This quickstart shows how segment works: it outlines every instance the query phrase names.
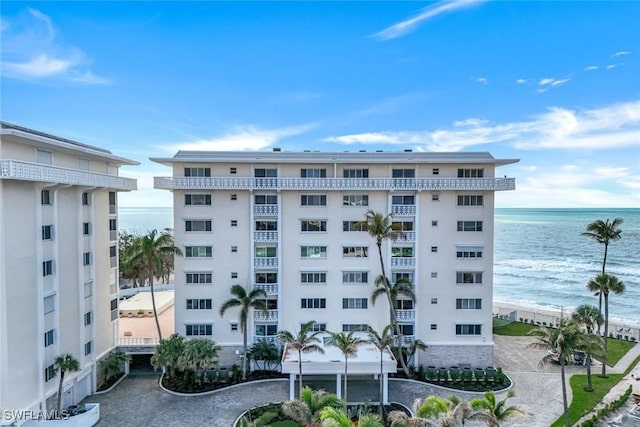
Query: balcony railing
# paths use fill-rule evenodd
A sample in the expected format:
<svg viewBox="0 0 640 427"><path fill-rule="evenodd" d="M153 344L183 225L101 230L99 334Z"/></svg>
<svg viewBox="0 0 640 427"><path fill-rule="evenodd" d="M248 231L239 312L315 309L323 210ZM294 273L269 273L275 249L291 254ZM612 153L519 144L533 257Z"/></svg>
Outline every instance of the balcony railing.
<svg viewBox="0 0 640 427"><path fill-rule="evenodd" d="M416 234L414 231L403 231L402 234L395 239L396 242L415 242L415 238Z"/></svg>
<svg viewBox="0 0 640 427"><path fill-rule="evenodd" d="M254 241L257 242L277 242L278 240L278 232L276 231L255 231L254 234Z"/></svg>
<svg viewBox="0 0 640 427"><path fill-rule="evenodd" d="M396 312L396 319L399 321L403 322L414 321L415 319L415 310L411 309L397 309Z"/></svg>
<svg viewBox="0 0 640 427"><path fill-rule="evenodd" d="M277 322L278 320L278 311L277 309L275 310L268 310L265 312L259 310L254 312L254 320L260 322Z"/></svg>
<svg viewBox="0 0 640 427"><path fill-rule="evenodd" d="M254 208L254 216L258 217L269 216L269 217L274 216L278 216L278 205L255 205Z"/></svg>
<svg viewBox="0 0 640 427"><path fill-rule="evenodd" d="M391 268L415 268L415 258L410 257L402 258L401 257L393 258L392 256L390 266L391 264Z"/></svg>
<svg viewBox="0 0 640 427"><path fill-rule="evenodd" d="M109 205L109 214L117 214L117 206L115 205Z"/></svg>
<svg viewBox="0 0 640 427"><path fill-rule="evenodd" d="M264 258L258 257L260 258L254 258L254 268L259 269L271 269L278 268L278 258Z"/></svg>
<svg viewBox="0 0 640 427"><path fill-rule="evenodd" d="M414 205L392 205L392 212L394 216L415 216L416 214L416 206Z"/></svg>
<svg viewBox="0 0 640 427"><path fill-rule="evenodd" d="M272 343L278 345L279 343L278 336L254 336L254 343L261 342L265 342Z"/></svg>
<svg viewBox="0 0 640 427"><path fill-rule="evenodd" d="M115 339L117 346L154 346L159 344L159 339L154 337L127 337L121 338L119 337Z"/></svg>
<svg viewBox="0 0 640 427"><path fill-rule="evenodd" d="M109 234L110 241L117 241L118 239L118 232L115 230L111 230L110 229Z"/></svg>
<svg viewBox="0 0 640 427"><path fill-rule="evenodd" d="M110 257L110 267L112 268L117 267L118 258L116 257Z"/></svg>
<svg viewBox="0 0 640 427"><path fill-rule="evenodd" d="M66 168L58 167L50 165L14 160L0 160L0 179L10 179L64 184L115 189L125 191L137 190L137 184L136 180L117 176Z"/></svg>
<svg viewBox="0 0 640 427"><path fill-rule="evenodd" d="M290 177L274 178L233 177L154 177L154 188L171 190L210 189L237 190L417 190L492 190L499 191L515 189L515 178L408 178L404 179L382 178L299 178Z"/></svg>
<svg viewBox="0 0 640 427"><path fill-rule="evenodd" d="M254 285L254 289L263 289L268 296L273 296L278 294L278 284L272 283L257 283L255 284Z"/></svg>
<svg viewBox="0 0 640 427"><path fill-rule="evenodd" d="M415 336L413 335L402 335L400 338L400 342L401 346L408 346L412 344L415 340Z"/></svg>

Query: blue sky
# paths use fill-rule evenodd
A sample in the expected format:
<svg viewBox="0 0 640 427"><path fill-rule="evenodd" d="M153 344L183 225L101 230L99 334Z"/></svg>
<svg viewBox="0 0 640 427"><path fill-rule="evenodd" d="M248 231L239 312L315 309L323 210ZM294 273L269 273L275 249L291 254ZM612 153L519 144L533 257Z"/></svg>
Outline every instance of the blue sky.
<svg viewBox="0 0 640 427"><path fill-rule="evenodd" d="M152 177L170 175L169 168L148 161L148 157L172 156L178 149L242 150L360 150L489 151L496 157L521 159L520 163L499 169L497 174L517 177L517 191L497 194L498 207L640 207L640 2L523 2L458 0L449 2L67 2L3 2L1 13L1 119L109 149L115 154L141 161L142 166L122 168L121 174L139 179L139 192L120 196L121 206L171 206L170 193L152 189Z"/></svg>

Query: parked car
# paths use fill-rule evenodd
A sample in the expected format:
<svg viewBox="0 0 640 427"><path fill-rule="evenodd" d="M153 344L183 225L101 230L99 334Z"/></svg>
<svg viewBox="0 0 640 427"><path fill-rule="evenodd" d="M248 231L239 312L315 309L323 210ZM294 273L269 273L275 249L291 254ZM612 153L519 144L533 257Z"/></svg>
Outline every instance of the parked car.
<svg viewBox="0 0 640 427"><path fill-rule="evenodd" d="M565 364L568 365L570 364L586 366L587 360L587 356L585 352L581 351L574 351L572 354L571 360L567 360ZM555 363L560 364L560 356L558 352L554 350L550 350L548 356L549 360Z"/></svg>

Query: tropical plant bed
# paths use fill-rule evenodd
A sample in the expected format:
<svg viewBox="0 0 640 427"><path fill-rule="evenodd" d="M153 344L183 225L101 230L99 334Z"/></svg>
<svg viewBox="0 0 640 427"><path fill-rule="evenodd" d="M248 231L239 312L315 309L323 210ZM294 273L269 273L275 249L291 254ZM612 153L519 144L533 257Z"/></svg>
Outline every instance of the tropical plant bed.
<svg viewBox="0 0 640 427"><path fill-rule="evenodd" d="M103 384L99 386L97 390L98 392L107 390L111 387L125 375L124 371L114 375L108 378Z"/></svg>
<svg viewBox="0 0 640 427"><path fill-rule="evenodd" d="M412 377L407 377L403 372L399 372L390 376L393 378L409 379L443 387L454 390L478 392L497 391L505 390L511 386L511 380L507 375L501 374L503 379L490 381L486 380L478 380L474 379L469 381L463 381L459 379L453 380L449 378L448 380L430 379L428 376L417 373Z"/></svg>
<svg viewBox="0 0 640 427"><path fill-rule="evenodd" d="M184 393L199 393L222 389L233 385L245 383L258 380L288 378L288 376L275 371L252 371L247 374L246 382L239 378L237 381L230 380L224 381L210 381L205 374L205 379L202 384L195 382L193 373L178 372L174 376L170 378L166 375L162 377L162 385L167 389L175 392Z"/></svg>

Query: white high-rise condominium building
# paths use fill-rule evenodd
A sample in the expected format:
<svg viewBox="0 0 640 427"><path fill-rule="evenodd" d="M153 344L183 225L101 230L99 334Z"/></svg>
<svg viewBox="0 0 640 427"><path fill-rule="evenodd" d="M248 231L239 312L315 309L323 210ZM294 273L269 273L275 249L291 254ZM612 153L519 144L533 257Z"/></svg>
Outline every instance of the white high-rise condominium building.
<svg viewBox="0 0 640 427"><path fill-rule="evenodd" d="M271 152L178 152L174 157L151 159L173 168L172 177L156 177L155 188L173 190L175 240L185 256L176 258L175 331L186 336L210 336L227 351L224 356L232 359L243 343L236 312L230 309L223 319L218 312L222 303L231 297L229 290L234 283L266 290L268 313L255 312L249 320L250 340L276 340L278 330L299 330L301 324L314 319L317 330L344 331L363 329L367 324L380 331L390 320L385 296L372 303L375 278L381 273L377 244L361 226L367 210L393 215L392 220L403 233L396 241L384 241L382 248L386 272L393 282L403 277L414 283L416 301L402 297L395 302L404 344L420 338L429 348L418 356L415 363L443 366L458 364L489 366L493 363L492 316L494 192L515 189L514 178L495 177L496 167L517 162L511 159L495 159L488 153L359 152L284 152L276 149Z"/></svg>
<svg viewBox="0 0 640 427"><path fill-rule="evenodd" d="M80 371L66 374L63 388L63 407L76 403L96 389L98 362L113 348L118 316L117 257L117 192L135 190L137 181L117 176L119 166L139 163L113 155L109 151L11 124L2 122L0 132L0 404L1 424L20 423L25 420L11 420L4 411L53 409L59 382L59 374L54 374L54 358L68 352L80 362Z"/></svg>

